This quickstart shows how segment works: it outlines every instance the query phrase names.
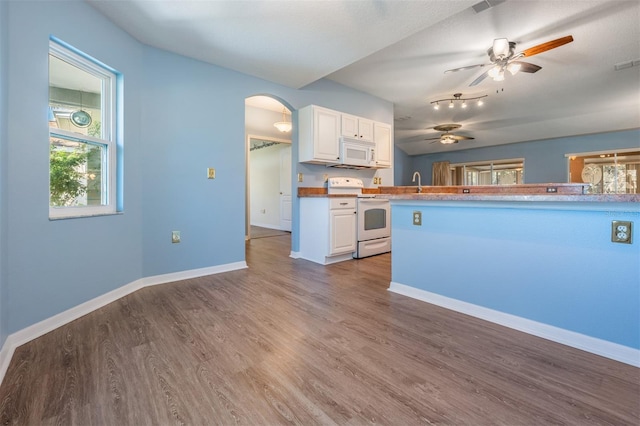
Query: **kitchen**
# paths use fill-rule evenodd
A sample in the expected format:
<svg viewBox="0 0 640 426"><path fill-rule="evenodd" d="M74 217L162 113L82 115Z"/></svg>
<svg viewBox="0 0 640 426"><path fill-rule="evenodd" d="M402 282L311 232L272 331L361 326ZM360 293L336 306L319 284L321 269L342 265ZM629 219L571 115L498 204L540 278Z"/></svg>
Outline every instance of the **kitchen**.
<svg viewBox="0 0 640 426"><path fill-rule="evenodd" d="M568 162L564 154L638 146L638 127L624 125L625 110L613 102L637 97L636 87L623 84L624 73L635 72L637 67L616 71L616 84L601 84L611 90L598 106L603 114L623 112L610 121L612 127L597 133L592 128L593 109L574 92L537 87L537 93L556 93L559 98L573 99L575 114L560 123L539 122L540 140L515 144L411 156L398 147L406 118L403 110L395 110L393 102L326 78L314 75L288 86L276 78L268 79L185 56L140 40L114 23L96 7L129 7L128 2L106 2L95 7L88 2L0 2L0 166L2 173L0 274L0 341L4 342L0 358L5 368L13 348L86 312L81 309L98 309L93 300L105 303L137 286L155 284L245 268L245 199L246 141L244 115L246 98L263 93L285 102L297 123L300 108L316 105L394 126L393 168L365 170L335 169L295 161L292 170L293 195L299 187L324 188L324 175L362 178L365 188L411 184L411 176L416 169L422 174L424 186L430 183L431 164L446 157L461 162L525 156L527 182L565 182ZM51 34L119 70L124 89L122 116L126 122L122 137L123 161L119 166L118 214L70 220L49 220L47 216L48 164L46 105L48 93L46 62ZM434 54L445 40L484 59L490 41L480 40L473 49L457 37L478 27L451 27L450 38L432 37ZM620 11L619 3L604 4L579 15L580 23L600 14L603 20ZM291 251L299 252L300 200L293 196ZM531 43L546 40L550 27L541 35L540 20L533 20L538 27L513 35ZM593 246L587 257L570 256L572 263L597 263L599 251L607 252L611 243ZM579 130L552 137L545 133L575 123L574 117L582 117L586 135ZM192 34L179 45L220 56L218 50L193 47L203 39ZM390 33L399 26L380 21L370 35ZM299 159L297 128L292 128L292 159ZM442 7L466 9L472 2L437 2ZM574 54L545 63L544 73L553 68L553 62L570 62ZM114 13L127 20L147 7ZM182 243L171 244L171 230L182 231ZM608 281L614 289L618 281L634 279L635 275L627 274ZM626 36L608 46L618 47L639 37ZM516 259L513 268L527 271L523 259ZM604 25L606 34L629 29ZM415 90L408 80L397 79L405 90ZM281 49L301 65L303 56ZM542 77L538 75L518 75L508 82L517 84L517 78ZM511 141L524 135L508 128ZM492 294L514 304L522 301L505 298L507 287L504 294ZM474 58L458 55L459 66ZM215 178L207 179L206 169L215 168ZM626 304L625 311L611 314L633 317ZM445 68L442 63L433 63L440 76ZM436 83L422 76L419 86ZM347 7L363 6L366 2L348 2ZM161 18L148 28L163 28ZM266 39L258 26L256 41ZM393 60L405 69L410 61ZM145 19L131 19L142 29ZM445 19L434 11L428 19ZM490 98L509 99L492 91ZM506 94L513 95L517 89L510 85ZM302 48L324 59L305 44ZM558 9L569 2L553 2ZM425 106L438 96L422 100ZM402 59L417 59L408 52ZM473 132L479 142L481 128ZM541 215L537 226L547 223ZM359 57L345 59L343 66ZM361 31L357 38L368 39ZM312 19L325 24L328 19ZM403 2L417 6L422 2ZM550 73L565 78L564 73Z"/></svg>
<svg viewBox="0 0 640 426"><path fill-rule="evenodd" d="M438 294L418 290L425 277L443 275L437 282L448 282L452 271L468 271L470 275L451 281L461 283L473 281L479 286L486 285L485 293L491 294L496 291L490 284L495 282L495 274L488 272L502 269L501 258L484 260L471 269L455 267L456 256L444 258L455 263L443 268L447 262L439 259L426 270L421 269L429 263L422 255L428 253L438 259L439 251L448 246L446 239L431 248L431 237L415 240L411 235L421 235L423 215L425 230L439 229L440 223L447 224L434 235L448 235L454 228L467 229L466 234L475 235L476 231L466 225L473 223L466 215L467 211L474 211L474 217L495 216L502 209L514 217L522 210L540 211L563 229L575 229L573 214L567 214L565 210L575 210L594 216L592 223L581 225L586 229L607 229L608 221L600 212L605 211L615 219L631 219L638 214L638 195L588 195L590 185L557 183L497 186L422 187L420 173L413 173L414 186L377 186L365 188L362 179L354 177L336 177L325 174L326 181L322 187L297 187L300 206L300 251L291 255L325 265L362 257L360 247L368 242L379 248L368 255L390 252L389 241L399 242L399 251L392 256L392 281L389 290L467 313L539 336L633 364L636 356L633 327L627 327L629 317L622 317L619 322L608 320L608 330L594 330L583 325L580 315L592 318L595 313L592 308L585 314L577 314L579 306L574 298L576 324L557 322L556 313L541 314L514 310L514 303L504 312L489 302L489 307L442 297L447 291L438 290ZM336 166L343 170L370 171L375 168L377 146L344 138L339 113L327 124L327 110L313 106L306 109L320 109L321 120L300 120L300 161L318 163L330 170ZM529 278L535 280L523 287L522 300L539 299L538 305L547 305L549 290L533 282L557 283L558 267L541 252L533 250L527 255L508 258L512 269L516 264L530 271ZM632 304L622 310L633 312L635 284L640 279L633 265L639 254L637 246L610 246L599 237L587 244L582 235L583 244L602 246L608 255L620 260L623 276L629 277L626 288L613 309L620 309L620 299ZM385 231L368 241L362 237L364 209L362 204L373 200L386 206L376 208L379 226ZM478 237L471 237L468 243L456 236L460 248L452 247L444 250L461 253L469 246L472 250L465 258L465 264L474 264L472 253ZM596 272L568 262L563 268L567 274L574 276L587 274L583 279L588 281ZM571 241L571 237L556 231L549 235L549 243L562 252L577 249L562 248L563 241ZM533 229L539 245L542 234L536 227L538 213L533 215L531 224L521 219L521 227ZM433 218L442 208L452 210L448 215L454 218L460 213L459 226L452 225L445 217ZM518 232L500 221L490 235L498 234L504 229L508 236ZM563 308L568 301L556 294L553 300ZM489 222L473 225L487 233ZM387 204L390 198L395 214L404 219L394 218ZM329 153L320 159L309 154L318 152ZM602 314L610 318L605 304L601 303ZM583 303L592 307L593 301L587 298ZM346 149L353 149L356 153L346 156ZM400 236L393 235L389 229L400 231ZM518 243L526 244L524 233ZM539 287L536 297L530 290ZM516 254L514 250L505 248L506 252ZM423 198L428 201L423 209ZM421 215L418 220L410 215Z"/></svg>

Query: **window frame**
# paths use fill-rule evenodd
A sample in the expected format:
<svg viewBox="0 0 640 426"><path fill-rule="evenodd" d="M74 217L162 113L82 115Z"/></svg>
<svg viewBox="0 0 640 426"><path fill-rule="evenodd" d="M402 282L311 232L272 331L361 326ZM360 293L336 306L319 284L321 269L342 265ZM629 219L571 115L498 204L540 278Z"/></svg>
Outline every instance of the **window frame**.
<svg viewBox="0 0 640 426"><path fill-rule="evenodd" d="M475 186L480 184L466 183L466 167L481 166L488 166L492 182L489 186L502 186L501 184L493 183L494 171L494 166L506 165L512 163L522 163L521 184L525 183L525 157L520 157L516 158L479 161L456 163L452 163L449 165L451 172L457 167L463 167L463 183L456 183L456 186Z"/></svg>
<svg viewBox="0 0 640 426"><path fill-rule="evenodd" d="M622 148L620 149L616 149L593 151L570 153L565 154L567 175L567 182L571 182L571 163L572 159L579 157L601 156L606 155L611 155L617 170L618 165L618 157L619 155L623 156L630 153L640 152L640 148ZM618 174L616 171L615 178L615 192L612 193L614 194L625 194L629 192L618 192ZM611 193L593 191L592 187L589 188L589 193L598 194L613 194Z"/></svg>
<svg viewBox="0 0 640 426"><path fill-rule="evenodd" d="M101 161L103 177L104 204L84 206L52 206L49 199L49 219L58 219L117 214L117 143L116 138L118 126L116 110L117 96L117 74L114 70L58 40L51 38L49 45L49 54L101 80L101 127L102 137L98 138L54 127L49 127L49 145L52 136L90 145L99 145L104 146L106 153L106 160Z"/></svg>

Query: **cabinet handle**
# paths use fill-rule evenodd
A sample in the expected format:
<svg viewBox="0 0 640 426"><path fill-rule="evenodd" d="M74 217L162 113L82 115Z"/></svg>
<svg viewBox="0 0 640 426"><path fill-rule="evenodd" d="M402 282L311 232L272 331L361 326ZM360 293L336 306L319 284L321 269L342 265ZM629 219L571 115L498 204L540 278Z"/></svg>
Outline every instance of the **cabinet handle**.
<svg viewBox="0 0 640 426"><path fill-rule="evenodd" d="M342 202L338 204L342 205L346 205L349 203L344 202Z"/></svg>

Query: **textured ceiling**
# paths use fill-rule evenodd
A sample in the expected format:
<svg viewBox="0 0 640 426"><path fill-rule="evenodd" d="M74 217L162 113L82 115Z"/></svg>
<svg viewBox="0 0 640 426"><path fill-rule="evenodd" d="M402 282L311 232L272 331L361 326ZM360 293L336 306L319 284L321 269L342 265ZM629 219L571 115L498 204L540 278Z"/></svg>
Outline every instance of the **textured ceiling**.
<svg viewBox="0 0 640 426"><path fill-rule="evenodd" d="M640 60L640 1L484 1L483 6L496 5L479 12L471 7L479 1L352 1L209 1L87 0L95 7L141 42L291 87L300 88L321 78L326 78L393 102L395 106L395 140L397 145L410 155L640 127L640 65L616 71L614 65L622 62ZM473 88L468 85L485 70L479 68L446 74L447 69L488 62L487 51L495 38L506 38L517 43L516 51L571 34L574 42L526 59L543 68L535 74L520 73L500 83L487 79ZM482 108L432 110L431 101L451 97L456 92L468 96L488 95ZM423 140L439 135L432 127L445 123L458 123L463 126L456 132L476 138L448 146Z"/></svg>

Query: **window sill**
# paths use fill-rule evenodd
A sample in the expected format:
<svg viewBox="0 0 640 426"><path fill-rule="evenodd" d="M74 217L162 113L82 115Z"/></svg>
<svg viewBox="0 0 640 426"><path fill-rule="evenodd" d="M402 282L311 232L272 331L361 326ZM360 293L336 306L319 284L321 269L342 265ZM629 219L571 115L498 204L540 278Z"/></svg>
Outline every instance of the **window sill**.
<svg viewBox="0 0 640 426"><path fill-rule="evenodd" d="M77 214L66 216L49 217L49 220L52 221L64 220L73 219L78 219L94 217L111 216L118 215L122 215L125 213L123 212L110 212L108 213L97 213L81 214Z"/></svg>

